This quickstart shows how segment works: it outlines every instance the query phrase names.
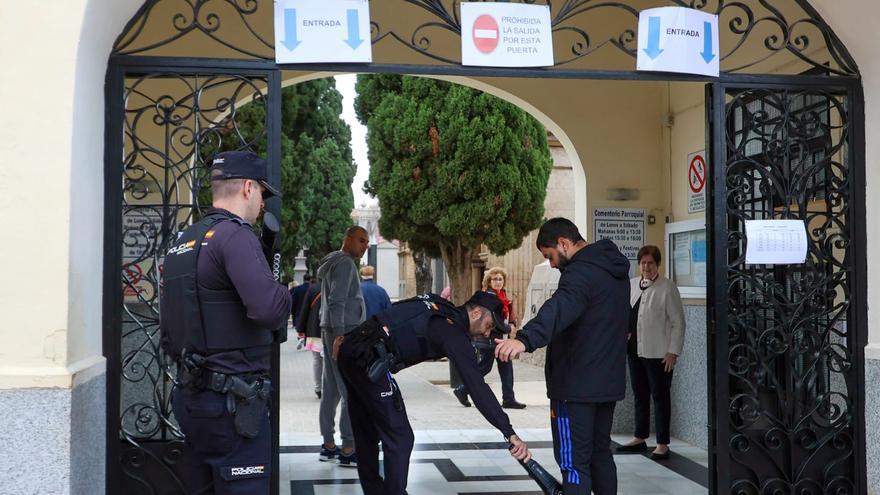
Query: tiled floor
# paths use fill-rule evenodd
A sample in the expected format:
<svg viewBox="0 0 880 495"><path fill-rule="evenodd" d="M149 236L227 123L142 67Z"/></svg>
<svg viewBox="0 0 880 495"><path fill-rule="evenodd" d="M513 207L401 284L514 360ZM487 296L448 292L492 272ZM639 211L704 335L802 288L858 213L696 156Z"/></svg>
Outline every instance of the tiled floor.
<svg viewBox="0 0 880 495"><path fill-rule="evenodd" d="M398 379L416 435L416 446L410 467L408 492L412 495L478 494L540 494L538 487L504 448L500 433L490 427L475 408L463 408L456 402L448 386L436 383L448 380L448 363L425 363L399 373ZM313 392L310 352L295 351L295 342L284 346L282 357L281 444L281 493L295 495L360 494L356 470L317 461L318 446L321 442L317 421L318 401ZM655 462L642 455L615 455L620 494L707 494L707 456L704 450L679 442L673 442L671 448L675 455L669 461ZM530 444L534 458L560 480L559 469L553 458L551 435L548 425L549 402L544 394L543 369L517 362L515 369L517 399L529 405L524 411L508 411L514 427L523 439ZM497 371L493 371L487 378L495 392L500 394ZM626 442L628 437L614 437L615 442Z"/></svg>

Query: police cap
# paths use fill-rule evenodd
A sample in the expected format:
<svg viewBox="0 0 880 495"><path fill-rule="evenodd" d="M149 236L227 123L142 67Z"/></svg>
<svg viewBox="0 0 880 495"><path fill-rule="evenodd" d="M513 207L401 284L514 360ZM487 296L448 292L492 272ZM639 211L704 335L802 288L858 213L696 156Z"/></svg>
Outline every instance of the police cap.
<svg viewBox="0 0 880 495"><path fill-rule="evenodd" d="M267 162L256 153L245 151L225 151L217 154L212 162L211 171L211 180L246 179L256 180L265 187L264 198L275 196L281 196L280 192L269 184L267 178ZM219 171L218 175L215 171Z"/></svg>
<svg viewBox="0 0 880 495"><path fill-rule="evenodd" d="M503 307L499 298L493 293L485 291L476 291L466 304L471 305L480 306L490 311L497 329L504 333L508 332L508 325L504 322Z"/></svg>

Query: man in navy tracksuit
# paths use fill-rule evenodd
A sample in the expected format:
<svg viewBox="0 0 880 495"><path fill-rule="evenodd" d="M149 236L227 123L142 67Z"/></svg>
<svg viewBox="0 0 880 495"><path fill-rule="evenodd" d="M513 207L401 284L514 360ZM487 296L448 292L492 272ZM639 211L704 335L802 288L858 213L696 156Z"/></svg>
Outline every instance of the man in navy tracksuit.
<svg viewBox="0 0 880 495"><path fill-rule="evenodd" d="M551 265L562 272L556 292L518 333L514 340L497 340L496 356L505 362L525 351L529 352L548 345L545 371L548 393L551 403L551 419L555 456L563 474L564 494L617 494L616 470L610 446L610 435L615 403L625 397L626 340L629 311L629 262L611 241L605 239L588 245L570 220L554 217L541 226L536 243L538 248Z"/></svg>

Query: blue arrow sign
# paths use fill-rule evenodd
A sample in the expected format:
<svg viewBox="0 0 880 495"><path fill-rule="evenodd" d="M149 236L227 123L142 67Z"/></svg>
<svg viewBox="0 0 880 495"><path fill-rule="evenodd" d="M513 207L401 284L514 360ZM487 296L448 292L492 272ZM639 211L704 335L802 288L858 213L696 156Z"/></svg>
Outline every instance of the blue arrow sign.
<svg viewBox="0 0 880 495"><path fill-rule="evenodd" d="M281 42L288 50L292 51L300 45L301 41L297 39L297 20L296 9L284 9L284 25L285 39Z"/></svg>
<svg viewBox="0 0 880 495"><path fill-rule="evenodd" d="M660 35L661 17L650 16L649 19L649 28L648 45L644 52L653 60L665 50L659 49Z"/></svg>
<svg viewBox="0 0 880 495"><path fill-rule="evenodd" d="M364 40L361 39L359 32L359 13L357 9L347 9L348 35L348 39L344 41L354 50L355 50L361 45Z"/></svg>
<svg viewBox="0 0 880 495"><path fill-rule="evenodd" d="M712 23L710 22L704 22L704 48L701 54L703 58L707 64L711 62L715 57L713 51Z"/></svg>

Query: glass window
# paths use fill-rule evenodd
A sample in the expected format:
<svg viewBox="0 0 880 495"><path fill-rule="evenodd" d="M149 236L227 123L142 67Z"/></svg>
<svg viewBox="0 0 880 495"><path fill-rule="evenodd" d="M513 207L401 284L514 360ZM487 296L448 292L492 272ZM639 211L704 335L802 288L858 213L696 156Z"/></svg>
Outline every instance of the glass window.
<svg viewBox="0 0 880 495"><path fill-rule="evenodd" d="M666 243L666 276L677 285L682 297L695 298L705 298L708 269L708 249L705 222L701 220L670 223L666 227L667 234Z"/></svg>

